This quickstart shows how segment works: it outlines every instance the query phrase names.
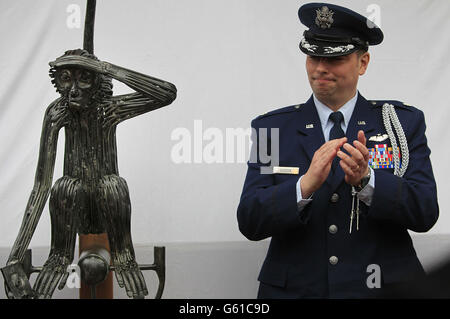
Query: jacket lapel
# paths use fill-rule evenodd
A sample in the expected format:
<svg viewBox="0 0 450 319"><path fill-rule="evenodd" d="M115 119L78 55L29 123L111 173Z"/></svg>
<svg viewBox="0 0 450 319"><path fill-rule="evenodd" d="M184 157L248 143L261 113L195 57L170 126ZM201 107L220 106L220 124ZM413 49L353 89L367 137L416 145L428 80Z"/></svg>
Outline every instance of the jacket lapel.
<svg viewBox="0 0 450 319"><path fill-rule="evenodd" d="M303 149L307 155L310 163L313 156L317 149L319 149L325 142L321 124L312 96L306 103L301 106L297 115L298 119L296 121L298 125L297 129L300 140L300 144Z"/></svg>
<svg viewBox="0 0 450 319"><path fill-rule="evenodd" d="M346 135L348 139L348 143L353 146L353 141L357 139L357 135L359 130L363 130L367 140L368 136L368 133L375 129L374 121L376 121L372 113L371 115L371 109L367 100L363 96L358 93L358 98L355 107L348 125ZM332 191L336 190L339 186L344 180L345 175L339 164L336 169L334 174L330 174L329 178L326 180L332 185Z"/></svg>
<svg viewBox="0 0 450 319"><path fill-rule="evenodd" d="M363 96L358 93L358 97L357 102L349 123L346 134L348 141L352 144L354 140L357 140L357 135L359 130L363 130L368 139L368 133L376 129L374 124L375 119L372 113L371 107L368 102Z"/></svg>

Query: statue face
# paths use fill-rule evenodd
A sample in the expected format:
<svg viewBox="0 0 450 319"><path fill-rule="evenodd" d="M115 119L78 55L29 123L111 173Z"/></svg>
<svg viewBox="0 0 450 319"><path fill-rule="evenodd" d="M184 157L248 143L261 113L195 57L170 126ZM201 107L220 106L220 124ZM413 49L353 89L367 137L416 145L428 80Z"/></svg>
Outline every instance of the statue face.
<svg viewBox="0 0 450 319"><path fill-rule="evenodd" d="M69 107L78 108L87 108L92 97L95 92L96 76L94 73L85 69L73 67L75 68L63 68L56 71L56 84L63 97L66 97L68 102Z"/></svg>

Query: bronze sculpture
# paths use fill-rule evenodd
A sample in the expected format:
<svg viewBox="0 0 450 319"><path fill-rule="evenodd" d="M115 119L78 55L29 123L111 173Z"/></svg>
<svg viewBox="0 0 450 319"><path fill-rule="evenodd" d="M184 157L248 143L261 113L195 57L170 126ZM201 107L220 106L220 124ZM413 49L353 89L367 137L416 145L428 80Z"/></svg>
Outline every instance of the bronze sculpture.
<svg viewBox="0 0 450 319"><path fill-rule="evenodd" d="M5 279L8 297L26 297L51 298L56 286L63 288L69 274L66 270L73 260L76 234L90 234L107 233L111 249L111 258L119 285L126 288L127 296L138 298L148 294L144 278L136 261L130 231L131 208L127 183L118 173L116 135L116 126L123 121L170 104L176 97L176 87L171 83L106 62L98 60L93 54L92 36L93 17L91 23L91 37L85 37L85 49L70 50L50 64L50 75L57 91L61 96L50 104L44 115L39 156L34 186L27 204L22 224L7 263L13 271L3 271ZM48 197L51 220L51 248L49 257L36 279L32 293L28 288L28 278L20 267ZM58 135L61 128L65 129L64 175L51 187L57 147ZM120 81L136 92L128 94L113 96L112 79ZM88 9L87 16L93 12Z"/></svg>

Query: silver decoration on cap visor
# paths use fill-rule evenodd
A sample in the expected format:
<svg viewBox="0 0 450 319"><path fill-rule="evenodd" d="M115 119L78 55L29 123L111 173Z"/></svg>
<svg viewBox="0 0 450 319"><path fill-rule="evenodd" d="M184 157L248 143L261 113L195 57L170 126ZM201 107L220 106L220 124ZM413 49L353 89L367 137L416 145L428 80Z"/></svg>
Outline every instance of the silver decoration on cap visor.
<svg viewBox="0 0 450 319"><path fill-rule="evenodd" d="M301 43L300 42L301 47L307 50L307 51L315 53L318 47L317 45L311 45L307 40L306 42L305 38L302 38Z"/></svg>
<svg viewBox="0 0 450 319"><path fill-rule="evenodd" d="M324 47L324 53L330 54L335 53L344 53L349 51L355 48L355 46L351 44L345 46L331 47Z"/></svg>
<svg viewBox="0 0 450 319"><path fill-rule="evenodd" d="M316 25L323 29L331 28L332 25L334 21L333 16L334 14L335 13L326 6L323 6L320 10L316 10L317 15L315 21Z"/></svg>

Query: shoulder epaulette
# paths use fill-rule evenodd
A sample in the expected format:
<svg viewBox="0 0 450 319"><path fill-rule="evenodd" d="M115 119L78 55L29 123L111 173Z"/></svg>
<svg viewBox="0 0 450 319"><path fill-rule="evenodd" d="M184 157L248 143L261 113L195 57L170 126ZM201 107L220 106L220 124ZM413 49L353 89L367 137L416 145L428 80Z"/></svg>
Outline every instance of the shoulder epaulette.
<svg viewBox="0 0 450 319"><path fill-rule="evenodd" d="M370 100L369 102L372 106L377 107L381 107L386 103L390 104L396 107L406 108L410 108L412 106L410 105L400 101L394 100Z"/></svg>
<svg viewBox="0 0 450 319"><path fill-rule="evenodd" d="M270 116L280 114L287 113L291 112L296 111L301 108L302 105L300 104L296 104L298 105L293 105L281 108L267 112L257 117L259 119Z"/></svg>

